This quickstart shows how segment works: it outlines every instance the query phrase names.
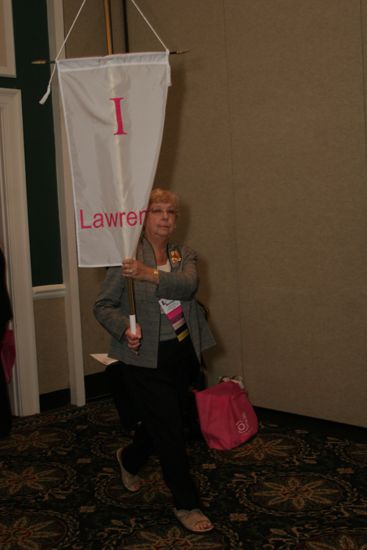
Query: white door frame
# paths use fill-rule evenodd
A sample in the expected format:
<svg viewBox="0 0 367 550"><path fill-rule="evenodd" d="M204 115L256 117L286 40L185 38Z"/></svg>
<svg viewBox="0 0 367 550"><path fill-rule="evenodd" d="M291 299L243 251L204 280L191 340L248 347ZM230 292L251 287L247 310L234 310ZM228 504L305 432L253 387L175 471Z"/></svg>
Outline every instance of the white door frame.
<svg viewBox="0 0 367 550"><path fill-rule="evenodd" d="M53 298L57 296L63 297L65 302L65 320L67 335L69 381L72 405L83 406L85 401L84 373L76 243L73 199L65 132L61 115L57 86L54 86L52 97L54 120L56 159L63 279L63 283L59 285L48 285L32 288L32 283L28 221L21 96L21 90L0 88L0 237L7 262L8 285L12 303L14 320L13 320L17 357L13 380L9 387L13 414L23 416L40 413L38 373L33 300ZM50 57L54 58L64 38L62 0L47 0L50 49Z"/></svg>
<svg viewBox="0 0 367 550"><path fill-rule="evenodd" d="M65 317L67 337L70 390L71 394L71 403L78 406L82 406L86 403L85 395L84 372L80 304L79 294L78 271L73 193L72 186L68 151L64 121L61 110L61 104L57 82L55 78L51 96L48 101L52 98L55 140L56 162L58 189L58 197L63 277L65 288ZM48 26L50 59L54 60L64 40L63 0L47 0ZM63 52L60 57L65 57Z"/></svg>
<svg viewBox="0 0 367 550"><path fill-rule="evenodd" d="M13 311L13 323L16 347L16 367L13 372L13 380L10 386L10 397L12 402L13 414L23 416L39 413L39 393L37 361L30 254L28 227L28 219L24 151L21 94L20 90L0 88L0 209L1 233L7 265L8 282Z"/></svg>

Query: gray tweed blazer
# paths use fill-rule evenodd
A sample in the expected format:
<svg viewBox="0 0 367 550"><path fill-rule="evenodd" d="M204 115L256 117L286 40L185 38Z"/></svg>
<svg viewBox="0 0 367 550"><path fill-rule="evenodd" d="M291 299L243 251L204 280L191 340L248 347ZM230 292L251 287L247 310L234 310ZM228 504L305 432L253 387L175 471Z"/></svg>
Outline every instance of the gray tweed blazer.
<svg viewBox="0 0 367 550"><path fill-rule="evenodd" d="M171 265L171 272L160 272L159 285L147 282L134 281L134 291L137 322L142 326L142 341L138 356L128 348L124 333L129 324L129 312L127 287L125 278L120 267L113 267L109 268L94 307L94 313L98 321L112 336L109 352L109 356L128 364L138 366L156 368L157 364L161 314L158 300L162 298L181 300L184 315L195 351L199 359L202 351L214 345L215 341L207 323L203 309L194 298L198 287L197 265L197 253L188 247L168 244L168 255ZM152 245L143 237L139 244L136 258L150 267L156 267L156 261Z"/></svg>

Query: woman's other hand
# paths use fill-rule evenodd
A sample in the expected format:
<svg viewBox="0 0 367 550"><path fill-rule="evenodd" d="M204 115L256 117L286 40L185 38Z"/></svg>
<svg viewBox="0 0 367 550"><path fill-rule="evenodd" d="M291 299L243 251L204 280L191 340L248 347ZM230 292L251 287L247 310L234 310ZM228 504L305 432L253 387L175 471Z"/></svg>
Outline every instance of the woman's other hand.
<svg viewBox="0 0 367 550"><path fill-rule="evenodd" d="M148 266L141 262L135 259L129 258L125 258L122 263L122 272L123 276L131 278L135 280L145 281L152 282L158 285L159 279L157 270L153 268Z"/></svg>
<svg viewBox="0 0 367 550"><path fill-rule="evenodd" d="M127 341L129 349L137 353L140 347L141 343L142 334L141 329L141 327L137 322L136 327L136 332L137 333L133 334L130 327L125 331L124 335Z"/></svg>
<svg viewBox="0 0 367 550"><path fill-rule="evenodd" d="M144 275L146 271L147 267L146 265L139 261L131 258L125 258L122 263L122 272L125 277L129 277L135 279L144 279Z"/></svg>

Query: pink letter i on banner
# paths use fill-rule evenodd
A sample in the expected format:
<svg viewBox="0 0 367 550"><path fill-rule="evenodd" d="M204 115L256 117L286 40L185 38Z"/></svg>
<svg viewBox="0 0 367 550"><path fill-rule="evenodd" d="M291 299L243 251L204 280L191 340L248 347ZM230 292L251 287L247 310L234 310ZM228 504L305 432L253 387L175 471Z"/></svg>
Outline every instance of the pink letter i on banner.
<svg viewBox="0 0 367 550"><path fill-rule="evenodd" d="M115 106L115 110L117 125L117 129L114 135L127 135L127 132L124 131L123 121L121 109L121 101L125 98L121 97L118 97L114 98L109 98L114 102Z"/></svg>

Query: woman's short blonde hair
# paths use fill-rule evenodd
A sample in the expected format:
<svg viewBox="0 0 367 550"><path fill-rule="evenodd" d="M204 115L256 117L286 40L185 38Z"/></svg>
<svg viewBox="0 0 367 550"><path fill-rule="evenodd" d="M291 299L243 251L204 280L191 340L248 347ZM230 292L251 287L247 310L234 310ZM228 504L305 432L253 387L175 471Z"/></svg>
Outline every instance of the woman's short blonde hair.
<svg viewBox="0 0 367 550"><path fill-rule="evenodd" d="M179 202L178 195L171 191L162 188L156 187L151 191L148 208L154 203L162 202L163 203L171 203L174 207L176 211L176 215L178 214L179 206Z"/></svg>

